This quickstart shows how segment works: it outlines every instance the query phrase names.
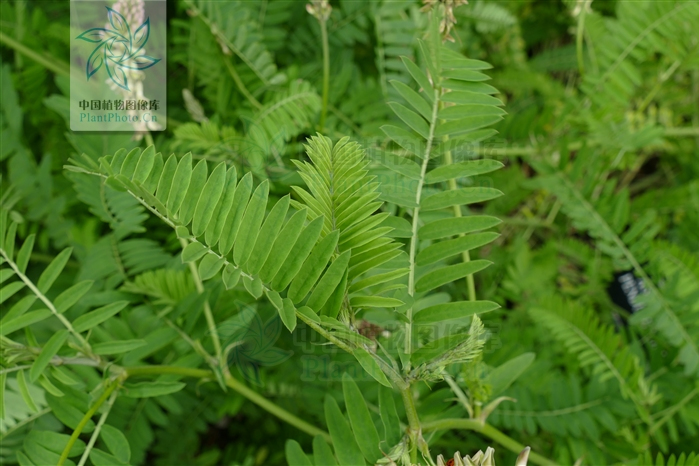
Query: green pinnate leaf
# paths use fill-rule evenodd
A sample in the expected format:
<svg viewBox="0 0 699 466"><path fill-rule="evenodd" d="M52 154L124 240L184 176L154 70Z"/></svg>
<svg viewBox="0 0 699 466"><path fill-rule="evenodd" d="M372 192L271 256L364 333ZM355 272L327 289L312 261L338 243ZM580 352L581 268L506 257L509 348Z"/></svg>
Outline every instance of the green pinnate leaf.
<svg viewBox="0 0 699 466"><path fill-rule="evenodd" d="M390 383L372 355L362 348L354 348L353 354L365 371L382 385L387 387L391 387Z"/></svg>
<svg viewBox="0 0 699 466"><path fill-rule="evenodd" d="M421 266L430 264L482 246L495 240L500 234L492 232L483 232L435 243L420 251L416 258L416 263Z"/></svg>
<svg viewBox="0 0 699 466"><path fill-rule="evenodd" d="M308 300L307 305L313 309L319 310L323 307L340 283L345 275L351 255L351 251L345 251L332 262L325 272L323 276L318 282L313 292Z"/></svg>
<svg viewBox="0 0 699 466"><path fill-rule="evenodd" d="M333 253L337 244L339 237L339 230L335 230L324 238L315 246L292 282L289 291L289 298L296 303L300 302L308 293L320 276Z"/></svg>
<svg viewBox="0 0 699 466"><path fill-rule="evenodd" d="M271 253L273 243L277 238L282 227L288 210L290 199L288 195L280 199L271 210L264 222L260 230L246 266L246 269L252 274L257 274Z"/></svg>
<svg viewBox="0 0 699 466"><path fill-rule="evenodd" d="M43 372L49 364L51 360L65 343L68 337L68 330L60 330L51 337L43 347L39 355L32 365L30 372L30 381L35 382Z"/></svg>
<svg viewBox="0 0 699 466"><path fill-rule="evenodd" d="M325 439L319 435L314 437L313 442L313 460L316 465L333 466L337 466L337 461L333 454L332 450Z"/></svg>
<svg viewBox="0 0 699 466"><path fill-rule="evenodd" d="M472 315L493 311L501 307L498 304L490 301L460 301L456 302L439 304L422 309L414 315L413 320L416 324L432 324L442 322L457 320L462 320L467 324Z"/></svg>
<svg viewBox="0 0 699 466"><path fill-rule="evenodd" d="M168 194L166 207L171 216L175 216L180 209L185 197L192 178L192 157L191 153L187 153L182 158L177 165L172 182L170 184L170 189ZM163 188L164 190L167 183L165 182Z"/></svg>
<svg viewBox="0 0 699 466"><path fill-rule="evenodd" d="M489 216L475 216L442 219L427 223L418 230L418 235L420 239L436 239L463 234L471 233L477 231L491 228L500 224L501 220L495 217Z"/></svg>
<svg viewBox="0 0 699 466"><path fill-rule="evenodd" d="M206 247L202 244L197 241L193 241L185 246L181 254L181 258L183 263L194 262L204 256L208 251Z"/></svg>
<svg viewBox="0 0 699 466"><path fill-rule="evenodd" d="M379 386L379 407L380 415L384 428L384 437L388 445L394 445L398 443L402 435L402 431L400 425L400 419L397 413L395 403L391 389L384 386Z"/></svg>
<svg viewBox="0 0 699 466"><path fill-rule="evenodd" d="M251 278L247 276L243 276L243 283L246 290L254 297L258 299L262 296L264 288L263 284L259 277Z"/></svg>
<svg viewBox="0 0 699 466"><path fill-rule="evenodd" d="M58 313L62 313L71 308L76 303L92 288L93 282L92 280L84 280L69 288L56 297L54 301L54 304Z"/></svg>
<svg viewBox="0 0 699 466"><path fill-rule="evenodd" d="M159 178L155 193L156 198L165 204L168 202L168 197L172 187L178 165L176 156L172 153L165 163Z"/></svg>
<svg viewBox="0 0 699 466"><path fill-rule="evenodd" d="M20 394L23 400L29 409L34 412L38 412L39 411L33 398L30 393L24 374L24 369L17 372L16 379L18 383Z"/></svg>
<svg viewBox="0 0 699 466"><path fill-rule="evenodd" d="M236 240L243 216L245 212L252 189L253 182L252 173L247 173L240 181L236 187L231 207L226 216L225 221L219 242L219 250L222 255L228 255Z"/></svg>
<svg viewBox="0 0 699 466"><path fill-rule="evenodd" d="M240 278L241 274L241 269L236 267L232 264L228 264L225 268L222 274L222 278L226 289L230 289L236 286Z"/></svg>
<svg viewBox="0 0 699 466"><path fill-rule="evenodd" d="M377 429L374 424L364 398L356 383L346 372L342 378L342 382L345 404L349 407L348 414L354 436L360 449L366 460L370 463L374 463L383 456L379 448L380 440Z"/></svg>
<svg viewBox="0 0 699 466"><path fill-rule="evenodd" d="M282 321L289 331L293 332L297 324L296 309L293 302L289 298L285 298L282 300L282 304L281 308L278 308L280 315Z"/></svg>
<svg viewBox="0 0 699 466"><path fill-rule="evenodd" d="M130 445L125 435L118 429L110 425L104 424L100 432L100 436L107 446L109 450L117 459L123 463L128 463L131 455Z"/></svg>
<svg viewBox="0 0 699 466"><path fill-rule="evenodd" d="M408 86L401 82L395 80L390 83L408 103L412 106L428 121L432 120L432 109L430 104L426 100L426 98L416 92Z"/></svg>
<svg viewBox="0 0 699 466"><path fill-rule="evenodd" d="M51 287L63 270L69 259L72 252L72 248L66 248L54 258L52 262L48 265L37 281L37 287L42 293L46 293Z"/></svg>
<svg viewBox="0 0 699 466"><path fill-rule="evenodd" d="M35 239L35 235L31 233L27 238L18 252L16 262L17 267L21 273L25 273L33 248Z"/></svg>
<svg viewBox="0 0 699 466"><path fill-rule="evenodd" d="M123 391L124 395L133 398L140 398L157 397L175 393L183 389L187 384L180 382L138 382L140 383L129 384L125 384Z"/></svg>
<svg viewBox="0 0 699 466"><path fill-rule="evenodd" d="M294 440L288 439L285 445L285 452L287 461L289 466L313 466L311 462L302 449L298 442Z"/></svg>
<svg viewBox="0 0 699 466"><path fill-rule="evenodd" d="M490 372L487 379L492 388L492 396L496 396L505 390L518 378L522 375L533 362L536 357L534 353L529 352L518 356L502 364Z"/></svg>
<svg viewBox="0 0 699 466"><path fill-rule="evenodd" d="M150 145L142 152L135 167L132 179L135 182L143 184L146 180L153 169L156 157L155 149L153 145Z"/></svg>
<svg viewBox="0 0 699 466"><path fill-rule="evenodd" d="M475 273L489 266L492 262L485 260L475 260L469 262L457 264L445 267L429 272L420 278L416 284L416 292L425 292Z"/></svg>
<svg viewBox="0 0 699 466"><path fill-rule="evenodd" d="M326 394L324 408L326 421L339 464L346 465L354 465L361 466L366 465L364 458L357 444L352 431L347 421L340 410L335 399Z"/></svg>
<svg viewBox="0 0 699 466"><path fill-rule="evenodd" d="M140 339L133 339L129 340L126 340L107 342L95 344L92 348L94 353L98 355L108 355L125 353L147 345L147 341Z"/></svg>
<svg viewBox="0 0 699 466"><path fill-rule="evenodd" d="M223 192L226 182L226 164L221 162L214 170L204 186L196 206L192 223L192 234L197 237L202 235L208 227L214 213L215 208Z"/></svg>
<svg viewBox="0 0 699 466"><path fill-rule="evenodd" d="M245 264L248 260L252 252L254 245L258 238L260 227L264 218L265 210L267 203L269 188L269 183L266 179L253 193L243 216L234 248L234 260L236 264L241 265Z"/></svg>
<svg viewBox="0 0 699 466"><path fill-rule="evenodd" d="M206 254L202 259L199 264L198 270L202 280L207 280L211 278L217 274L225 264L226 260L222 257L220 258L214 254Z"/></svg>
<svg viewBox="0 0 699 466"><path fill-rule="evenodd" d="M260 277L265 281L270 281L278 272L289 255L303 229L305 220L307 216L307 210L303 209L295 213L284 226L277 236L265 262L259 273Z"/></svg>
<svg viewBox="0 0 699 466"><path fill-rule="evenodd" d="M208 167L206 160L201 160L192 170L190 182L180 208L178 215L178 221L184 225L189 224L192 220L196 208L204 187L207 181Z"/></svg>
<svg viewBox="0 0 699 466"><path fill-rule="evenodd" d="M73 327L76 332L83 332L107 320L125 308L128 303L127 301L121 301L112 303L94 310L79 317L73 322Z"/></svg>
<svg viewBox="0 0 699 466"><path fill-rule="evenodd" d="M320 235L323 225L323 217L318 217L310 222L302 232L296 241L279 271L275 276L273 282L273 288L277 290L281 290L285 289L298 273Z"/></svg>

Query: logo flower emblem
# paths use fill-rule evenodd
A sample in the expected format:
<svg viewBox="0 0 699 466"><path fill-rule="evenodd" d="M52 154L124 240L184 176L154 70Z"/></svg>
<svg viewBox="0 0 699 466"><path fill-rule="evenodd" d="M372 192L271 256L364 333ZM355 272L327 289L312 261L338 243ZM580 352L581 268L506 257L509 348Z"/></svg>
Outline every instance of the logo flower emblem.
<svg viewBox="0 0 699 466"><path fill-rule="evenodd" d="M261 386L262 382L260 377L259 368L263 366L274 366L282 363L292 356L293 352L273 346L279 338L282 330L282 322L277 314L264 323L259 314L252 308L243 304L239 314L220 325L218 330L222 339L224 350L224 354L229 365L237 366L242 376L251 383Z"/></svg>
<svg viewBox="0 0 699 466"><path fill-rule="evenodd" d="M139 70L144 70L158 63L160 60L147 55L143 49L148 40L150 32L150 23L148 17L133 34L126 19L118 12L107 6L108 18L111 29L103 28L90 28L76 38L84 41L98 44L91 54L86 65L86 76L88 81L104 65L111 80L118 86L129 91L126 69Z"/></svg>

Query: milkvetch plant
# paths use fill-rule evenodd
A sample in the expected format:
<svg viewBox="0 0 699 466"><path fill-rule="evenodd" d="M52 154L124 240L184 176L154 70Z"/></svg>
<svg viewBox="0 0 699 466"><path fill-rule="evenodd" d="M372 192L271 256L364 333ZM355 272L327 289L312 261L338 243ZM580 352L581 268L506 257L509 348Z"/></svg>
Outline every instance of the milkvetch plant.
<svg viewBox="0 0 699 466"><path fill-rule="evenodd" d="M59 22L52 21L68 11L59 3L43 9L26 2L3 3L2 48L0 274L0 462L19 465L228 464L353 465L696 464L698 417L696 296L699 292L697 192L697 7L691 2L584 2L502 4L488 1L261 2L185 0L169 4L169 132L141 134L64 132L68 89ZM111 61L104 39L129 44L136 57L147 39L147 20L126 21L139 12L139 1L119 0L104 29L88 36Z"/></svg>

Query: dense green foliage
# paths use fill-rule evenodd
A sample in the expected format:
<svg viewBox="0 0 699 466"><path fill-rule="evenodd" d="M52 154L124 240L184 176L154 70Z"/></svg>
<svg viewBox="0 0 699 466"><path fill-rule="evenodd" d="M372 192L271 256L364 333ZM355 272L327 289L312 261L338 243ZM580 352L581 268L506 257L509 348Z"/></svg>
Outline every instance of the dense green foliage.
<svg viewBox="0 0 699 466"><path fill-rule="evenodd" d="M151 133L71 132L68 127L69 2L16 1L0 3L1 20L0 401L0 464L298 465L441 464L459 451L477 464L494 453L498 464L512 464L527 445L530 464L699 464L699 357L699 4L695 1L485 1L340 0L331 2L182 0L168 3L168 129ZM639 293L619 300L621 288Z"/></svg>

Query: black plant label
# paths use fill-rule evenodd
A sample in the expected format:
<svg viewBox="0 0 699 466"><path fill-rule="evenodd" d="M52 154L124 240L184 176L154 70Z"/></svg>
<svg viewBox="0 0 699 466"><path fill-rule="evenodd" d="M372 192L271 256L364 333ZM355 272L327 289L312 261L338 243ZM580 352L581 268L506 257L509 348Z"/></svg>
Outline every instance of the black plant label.
<svg viewBox="0 0 699 466"><path fill-rule="evenodd" d="M635 275L633 270L629 270L615 273L614 279L608 286L607 291L612 301L619 306L631 313L641 310L643 306L636 298L640 295L646 292L643 280Z"/></svg>

